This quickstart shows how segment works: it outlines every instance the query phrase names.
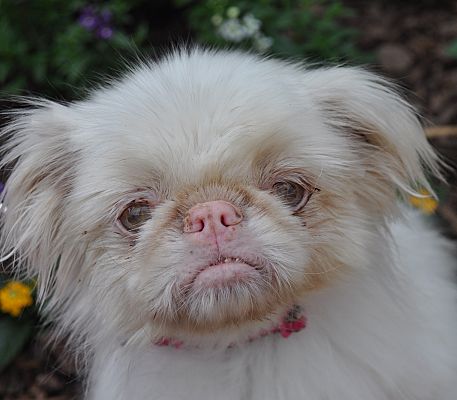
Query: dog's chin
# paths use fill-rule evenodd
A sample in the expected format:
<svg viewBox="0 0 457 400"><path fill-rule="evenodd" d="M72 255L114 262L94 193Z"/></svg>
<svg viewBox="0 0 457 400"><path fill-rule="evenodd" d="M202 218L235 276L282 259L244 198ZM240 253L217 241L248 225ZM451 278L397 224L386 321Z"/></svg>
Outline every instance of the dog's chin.
<svg viewBox="0 0 457 400"><path fill-rule="evenodd" d="M197 332L209 332L234 327L238 327L243 324L262 320L277 309L289 296L283 291L278 283L278 278L269 266L257 265L241 259L228 257L209 264L196 270L192 277L181 286L180 295L175 301L179 304L172 319L172 325L173 329Z"/></svg>

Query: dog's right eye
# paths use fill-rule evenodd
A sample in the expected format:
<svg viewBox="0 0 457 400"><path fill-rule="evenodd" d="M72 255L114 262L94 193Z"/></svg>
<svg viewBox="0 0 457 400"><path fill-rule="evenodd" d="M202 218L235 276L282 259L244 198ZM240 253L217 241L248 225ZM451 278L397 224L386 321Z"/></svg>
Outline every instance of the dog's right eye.
<svg viewBox="0 0 457 400"><path fill-rule="evenodd" d="M273 185L272 189L275 194L288 206L295 212L300 211L307 203L313 192L307 188L304 187L304 185L294 182L288 181L278 181Z"/></svg>
<svg viewBox="0 0 457 400"><path fill-rule="evenodd" d="M119 218L120 223L127 231L131 232L136 233L144 223L149 219L151 215L152 207L150 203L146 201L135 201L137 202L130 203L128 207L123 211Z"/></svg>

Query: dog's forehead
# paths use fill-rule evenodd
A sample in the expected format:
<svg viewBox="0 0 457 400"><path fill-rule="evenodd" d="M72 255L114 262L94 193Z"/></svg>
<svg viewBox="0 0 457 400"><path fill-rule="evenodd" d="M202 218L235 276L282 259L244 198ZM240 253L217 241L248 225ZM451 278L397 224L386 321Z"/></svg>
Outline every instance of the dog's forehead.
<svg viewBox="0 0 457 400"><path fill-rule="evenodd" d="M277 62L233 55L210 56L201 54L187 57L178 57L153 66L144 66L113 87L98 92L87 103L82 104L84 119L79 139L88 152L92 152L92 164L115 163L125 166L124 171L149 170L176 177L194 177L208 168L219 168L227 174L235 173L243 174L259 156L296 148L294 141L300 139L305 131L309 137L321 129L310 96L306 96L298 87L301 72ZM97 170L103 169L103 165L98 165Z"/></svg>

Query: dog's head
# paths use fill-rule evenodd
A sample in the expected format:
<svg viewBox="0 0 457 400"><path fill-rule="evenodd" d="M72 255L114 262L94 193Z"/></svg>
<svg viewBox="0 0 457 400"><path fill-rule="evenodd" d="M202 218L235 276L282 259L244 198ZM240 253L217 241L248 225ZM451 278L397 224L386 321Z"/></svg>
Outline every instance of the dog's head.
<svg viewBox="0 0 457 400"><path fill-rule="evenodd" d="M398 191L412 191L415 184L425 184L423 165L436 172L436 157L427 143L414 112L384 80L356 67L307 70L301 66L239 53L193 51L173 54L160 62L139 67L121 81L93 93L87 100L66 105L43 101L17 116L3 131L8 139L2 164L14 167L6 187L2 237L4 254L12 251L20 265L38 278L41 296L66 328L88 334L122 332L127 335L150 323L160 330L204 332L214 331L264 318L310 291L329 284L336 272L364 264L385 221L395 213Z"/></svg>

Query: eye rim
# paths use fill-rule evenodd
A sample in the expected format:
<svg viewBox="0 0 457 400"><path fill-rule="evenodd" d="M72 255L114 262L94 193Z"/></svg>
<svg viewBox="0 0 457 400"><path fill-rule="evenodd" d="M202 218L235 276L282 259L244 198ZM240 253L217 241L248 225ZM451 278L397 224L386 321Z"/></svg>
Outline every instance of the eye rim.
<svg viewBox="0 0 457 400"><path fill-rule="evenodd" d="M271 189L274 195L278 197L287 207L291 208L294 214L299 212L306 206L310 199L313 193L321 191L320 189L307 183L303 182L298 182L294 180L290 179L278 179L272 184ZM300 189L301 192L299 201L295 203L289 203L277 193L274 192L274 187L279 184L285 184L293 186Z"/></svg>
<svg viewBox="0 0 457 400"><path fill-rule="evenodd" d="M135 199L129 202L123 207L121 211L118 215L116 219L116 225L120 228L122 232L132 235L137 235L141 228L148 219L150 219L152 212L156 205L156 204L145 198L138 198L140 199ZM134 207L143 207L146 206L149 210L148 217L143 220L136 226L132 226L131 228L127 227L125 223L121 220L126 212Z"/></svg>

